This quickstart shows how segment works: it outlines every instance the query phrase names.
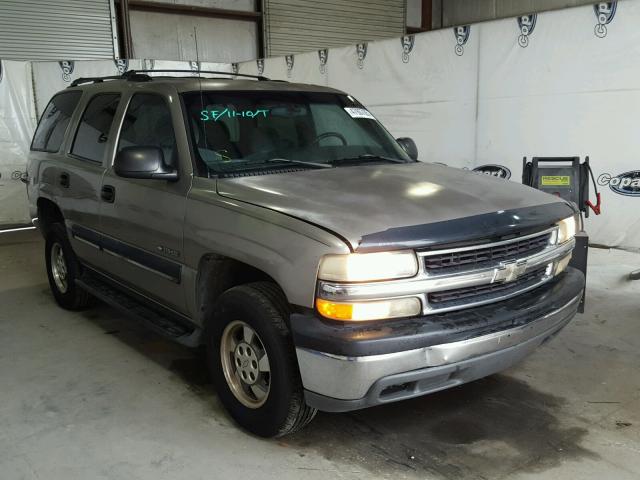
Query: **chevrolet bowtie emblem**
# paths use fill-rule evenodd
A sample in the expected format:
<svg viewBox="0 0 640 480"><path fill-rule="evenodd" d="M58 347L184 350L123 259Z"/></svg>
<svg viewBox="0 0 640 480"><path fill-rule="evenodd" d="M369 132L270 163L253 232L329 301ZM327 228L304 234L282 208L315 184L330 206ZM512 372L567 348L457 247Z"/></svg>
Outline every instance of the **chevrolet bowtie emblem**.
<svg viewBox="0 0 640 480"><path fill-rule="evenodd" d="M519 261L514 261L508 262L502 262L498 268L494 270L494 277L491 283L500 282L511 282L515 280L523 274L526 270L527 264L527 260Z"/></svg>

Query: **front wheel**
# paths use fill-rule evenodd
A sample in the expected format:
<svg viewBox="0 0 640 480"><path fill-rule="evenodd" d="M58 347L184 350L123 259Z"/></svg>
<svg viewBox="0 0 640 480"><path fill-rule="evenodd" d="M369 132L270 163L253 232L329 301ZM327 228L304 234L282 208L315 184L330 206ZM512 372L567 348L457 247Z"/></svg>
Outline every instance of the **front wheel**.
<svg viewBox="0 0 640 480"><path fill-rule="evenodd" d="M218 300L216 313L207 332L208 350L208 362L220 400L237 423L250 432L263 437L278 437L295 432L310 422L316 414L316 410L306 405L292 341L285 319L289 312L289 307L283 293L275 284L267 282L258 282L235 287L222 294Z"/></svg>

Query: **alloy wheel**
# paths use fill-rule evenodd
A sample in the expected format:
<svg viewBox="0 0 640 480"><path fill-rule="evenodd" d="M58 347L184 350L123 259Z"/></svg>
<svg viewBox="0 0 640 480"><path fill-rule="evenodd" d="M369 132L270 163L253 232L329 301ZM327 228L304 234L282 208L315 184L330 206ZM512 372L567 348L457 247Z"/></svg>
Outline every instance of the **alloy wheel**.
<svg viewBox="0 0 640 480"><path fill-rule="evenodd" d="M57 242L52 245L50 259L52 275L57 288L63 294L67 292L68 286L68 271L63 249L61 245Z"/></svg>
<svg viewBox="0 0 640 480"><path fill-rule="evenodd" d="M271 377L269 361L266 349L261 339L255 330L245 322L239 321L233 321L224 329L221 339L220 351L222 367L226 381L237 400L247 407L254 409L258 408L266 402L270 391Z"/></svg>

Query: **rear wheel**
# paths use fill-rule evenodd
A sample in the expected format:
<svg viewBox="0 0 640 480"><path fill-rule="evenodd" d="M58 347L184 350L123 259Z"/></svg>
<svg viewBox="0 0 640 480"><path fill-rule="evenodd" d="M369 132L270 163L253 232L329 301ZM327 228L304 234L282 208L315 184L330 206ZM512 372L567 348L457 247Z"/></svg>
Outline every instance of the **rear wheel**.
<svg viewBox="0 0 640 480"><path fill-rule="evenodd" d="M81 268L68 240L65 228L61 223L55 223L49 227L45 245L45 259L50 287L56 301L62 308L73 310L83 309L91 303L90 295L76 285L75 281L78 277Z"/></svg>
<svg viewBox="0 0 640 480"><path fill-rule="evenodd" d="M258 282L235 287L222 294L218 300L215 316L208 330L208 362L220 400L237 423L248 431L263 437L277 437L292 433L302 428L314 418L316 410L306 405L291 336L285 320L289 313L289 306L281 290L274 284L267 282Z"/></svg>

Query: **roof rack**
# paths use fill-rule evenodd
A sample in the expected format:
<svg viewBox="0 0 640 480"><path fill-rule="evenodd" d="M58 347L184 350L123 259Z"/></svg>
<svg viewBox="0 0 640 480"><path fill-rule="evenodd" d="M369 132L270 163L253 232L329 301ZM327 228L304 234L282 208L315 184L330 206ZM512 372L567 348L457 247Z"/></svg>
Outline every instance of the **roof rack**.
<svg viewBox="0 0 640 480"><path fill-rule="evenodd" d="M155 70L129 70L122 75L122 78L127 79L138 74L155 73L170 73L181 72L193 74L198 73L223 75L237 77L253 78L262 81L270 81L270 78L260 75L254 75L220 71L204 70L178 69L159 69Z"/></svg>
<svg viewBox="0 0 640 480"><path fill-rule="evenodd" d="M183 72L192 74L197 73L223 75L235 77L239 77L254 78L260 81L269 81L271 80L267 77L259 75L243 74L230 72L203 70L169 69L160 69L156 70L129 70L120 75L114 76L92 77L82 77L75 80L70 84L70 87L74 87L80 85L90 83L101 83L106 80L117 80L140 81L151 81L153 77L146 73L168 73Z"/></svg>
<svg viewBox="0 0 640 480"><path fill-rule="evenodd" d="M119 75L117 76L91 77L82 77L74 80L70 85L70 87L74 87L82 84L91 83L100 83L106 80L113 80L122 79L122 76Z"/></svg>

